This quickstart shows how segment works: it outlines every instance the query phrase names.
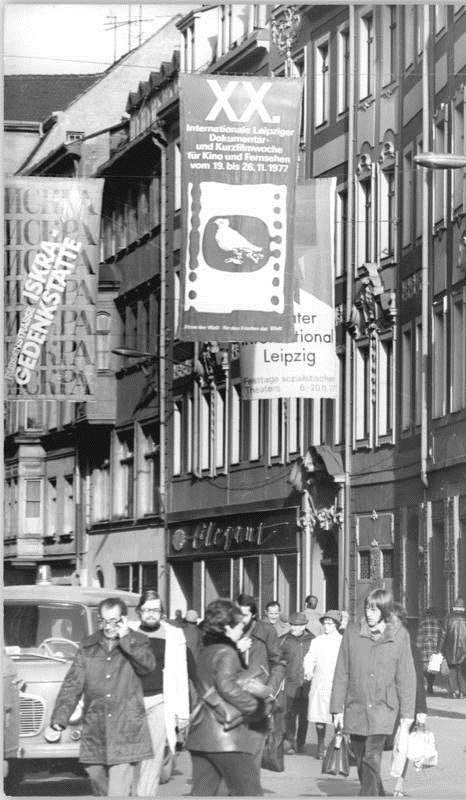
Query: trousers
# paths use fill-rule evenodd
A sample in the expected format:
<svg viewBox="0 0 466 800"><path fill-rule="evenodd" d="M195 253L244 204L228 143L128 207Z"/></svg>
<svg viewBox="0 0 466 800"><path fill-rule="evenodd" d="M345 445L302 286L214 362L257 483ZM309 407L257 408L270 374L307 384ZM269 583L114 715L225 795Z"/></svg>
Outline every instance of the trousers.
<svg viewBox="0 0 466 800"><path fill-rule="evenodd" d="M458 664L456 665L449 665L449 670L448 679L450 691L452 693L457 692L466 693L466 664Z"/></svg>
<svg viewBox="0 0 466 800"><path fill-rule="evenodd" d="M263 792L260 783L260 772L255 762L254 756L250 753L232 752L220 752L212 753L191 751L192 765L192 796L204 797L217 795L223 778L230 796L262 796Z"/></svg>
<svg viewBox="0 0 466 800"><path fill-rule="evenodd" d="M93 796L122 796L126 797L134 794L136 778L136 769L138 765L129 763L108 766L99 764L85 765L84 766L90 780L92 792Z"/></svg>
<svg viewBox="0 0 466 800"><path fill-rule="evenodd" d="M377 734L366 736L362 736L351 734L350 737L351 743L351 747L357 762L357 768L359 780L361 785L360 796L384 796L385 793L380 773L381 771L381 764L385 741L387 737L386 734Z"/></svg>
<svg viewBox="0 0 466 800"><path fill-rule="evenodd" d="M298 751L302 750L305 744L308 726L308 721L307 717L308 709L308 696L303 694L296 696L287 696L286 701L285 730L285 739L293 745L296 738L296 746ZM297 734L296 731L296 722L297 724Z"/></svg>
<svg viewBox="0 0 466 800"><path fill-rule="evenodd" d="M166 729L165 725L163 695L159 694L152 697L145 697L144 702L146 710L146 717L152 742L153 754L152 758L142 760L140 765L138 782L137 783L137 797L151 797L156 795L159 783L160 775L163 763L166 740Z"/></svg>

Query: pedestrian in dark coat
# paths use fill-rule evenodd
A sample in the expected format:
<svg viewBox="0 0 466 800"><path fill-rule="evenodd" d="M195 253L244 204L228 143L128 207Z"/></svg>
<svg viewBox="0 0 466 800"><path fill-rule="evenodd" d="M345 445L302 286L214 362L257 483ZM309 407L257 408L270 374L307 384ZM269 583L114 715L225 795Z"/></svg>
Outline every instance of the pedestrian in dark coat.
<svg viewBox="0 0 466 800"><path fill-rule="evenodd" d="M213 709L206 704L202 704L198 715L194 715L186 743L187 749L191 751L192 765L192 796L217 795L223 777L230 795L237 796L261 796L260 771L254 760L255 739L247 725L247 718L257 711L261 701L239 684L239 679L246 676L247 671L236 644L243 631L243 617L237 606L229 600L219 598L208 605L202 625L203 631L203 644L198 661L198 695L201 699L207 691L213 687L222 700L242 713L238 725L227 731L218 720Z"/></svg>
<svg viewBox="0 0 466 800"><path fill-rule="evenodd" d="M146 636L128 628L126 604L120 599L110 597L99 604L100 630L83 641L66 676L57 698L51 718L51 727L56 730L64 730L82 694L84 702L82 734L79 760L83 763L91 781L93 794L100 796L129 796L134 793L136 778L135 766L144 759L152 756L152 746L147 722L140 676L147 675L156 668L156 661Z"/></svg>
<svg viewBox="0 0 466 800"><path fill-rule="evenodd" d="M269 623L258 620L258 609L254 598L249 595L242 594L237 597L237 603L243 615L244 625L243 634L238 643L238 648L242 654L250 675L262 675L262 679L267 688L270 698L276 697L275 703L269 703L267 708L274 713L274 726L276 730L284 732L284 713L285 709L284 692L279 690L283 683L284 675L284 664L281 656L279 640L274 627ZM256 738L256 763L260 769L265 741L269 727L267 717L263 715L258 719L254 719L249 726Z"/></svg>
<svg viewBox="0 0 466 800"><path fill-rule="evenodd" d="M385 589L376 589L369 594L365 602L365 614L359 626L350 623L344 632L335 670L330 706L335 724L351 735L351 746L357 761L362 796L382 796L384 791L380 774L382 756L386 737L393 732L398 714L402 726L409 727L414 719L416 679L408 632L392 613L393 596Z"/></svg>
<svg viewBox="0 0 466 800"><path fill-rule="evenodd" d="M447 662L449 669L448 677L451 697L456 698L464 698L466 694L466 625L465 606L463 598L457 598L451 611L447 616L441 631L439 638L437 650L442 653Z"/></svg>
<svg viewBox="0 0 466 800"><path fill-rule="evenodd" d="M302 613L295 613L290 616L291 631L284 636L280 642L281 655L285 665L285 693L286 703L285 726L285 751L290 754L294 752L302 753L304 749L308 725L307 715L310 681L305 679L304 668L304 659L309 650L311 642L314 637L306 628L308 618Z"/></svg>
<svg viewBox="0 0 466 800"><path fill-rule="evenodd" d="M427 684L427 692L430 696L434 694L433 688L437 673L428 671L428 666L431 655L437 653L437 647L442 627L441 621L438 615L436 608L432 606L426 609L425 616L420 622L417 637L417 647L420 649L422 657L424 674Z"/></svg>

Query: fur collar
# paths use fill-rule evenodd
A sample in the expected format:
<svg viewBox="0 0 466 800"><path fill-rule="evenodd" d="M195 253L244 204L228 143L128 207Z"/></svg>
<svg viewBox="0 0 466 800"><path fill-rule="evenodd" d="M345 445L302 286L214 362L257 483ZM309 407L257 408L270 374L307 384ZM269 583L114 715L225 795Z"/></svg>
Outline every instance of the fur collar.
<svg viewBox="0 0 466 800"><path fill-rule="evenodd" d="M211 631L207 632L203 635L203 645L206 646L219 644L226 645L233 648L233 649L237 650L236 644L228 637L224 634Z"/></svg>
<svg viewBox="0 0 466 800"><path fill-rule="evenodd" d="M392 615L390 619L386 623L385 630L378 640L381 642L392 641L402 626L399 618L394 615ZM365 617L361 618L360 635L368 638L372 638L371 633L371 629L367 623Z"/></svg>

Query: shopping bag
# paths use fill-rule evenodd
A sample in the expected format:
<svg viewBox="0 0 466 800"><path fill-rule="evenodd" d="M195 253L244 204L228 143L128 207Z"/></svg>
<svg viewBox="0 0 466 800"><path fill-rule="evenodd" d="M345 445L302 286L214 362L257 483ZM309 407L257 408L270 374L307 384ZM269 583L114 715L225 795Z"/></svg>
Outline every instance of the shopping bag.
<svg viewBox="0 0 466 800"><path fill-rule="evenodd" d="M396 778L402 777L407 758L409 731L408 727L399 725L394 738L392 759L390 775Z"/></svg>
<svg viewBox="0 0 466 800"><path fill-rule="evenodd" d="M342 775L348 777L350 770L350 749L348 736L342 733L339 727L337 728L334 736L326 749L322 764L322 773L333 775Z"/></svg>
<svg viewBox="0 0 466 800"><path fill-rule="evenodd" d="M438 755L433 732L422 726L415 726L414 730L409 735L407 749L407 757L414 765L416 770L420 770L427 767L436 766L438 762Z"/></svg>
<svg viewBox="0 0 466 800"><path fill-rule="evenodd" d="M440 674L443 676L448 676L450 671L449 667L447 662L444 657L440 665Z"/></svg>
<svg viewBox="0 0 466 800"><path fill-rule="evenodd" d="M281 731L277 729L273 714L270 718L269 730L266 737L265 744L263 752L261 765L263 769L276 772L284 772L284 748L283 735Z"/></svg>
<svg viewBox="0 0 466 800"><path fill-rule="evenodd" d="M443 655L440 653L434 653L430 656L428 664L427 671L431 673L439 673L443 659Z"/></svg>

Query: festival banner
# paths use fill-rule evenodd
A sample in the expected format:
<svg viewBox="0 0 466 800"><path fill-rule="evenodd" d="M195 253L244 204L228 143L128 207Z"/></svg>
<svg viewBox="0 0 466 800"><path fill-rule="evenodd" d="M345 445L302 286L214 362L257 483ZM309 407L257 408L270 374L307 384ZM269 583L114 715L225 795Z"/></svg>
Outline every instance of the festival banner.
<svg viewBox="0 0 466 800"><path fill-rule="evenodd" d="M95 317L98 277L100 224L103 180L36 177L5 178L5 201L4 205L5 237L5 400L31 399L81 401L93 399L95 387Z"/></svg>
<svg viewBox="0 0 466 800"><path fill-rule="evenodd" d="M338 391L338 362L335 343L334 278L335 193L336 178L310 180L298 183L296 191L296 207L294 233L295 282L294 325L294 343L277 345L267 343L242 345L240 353L242 384L242 395L244 399L303 397L310 398L336 398Z"/></svg>
<svg viewBox="0 0 466 800"><path fill-rule="evenodd" d="M301 79L204 75L182 75L180 79L182 174L182 273L183 281L180 336L185 340L244 341L291 341L293 337L293 269L292 228L298 152L302 89Z"/></svg>

